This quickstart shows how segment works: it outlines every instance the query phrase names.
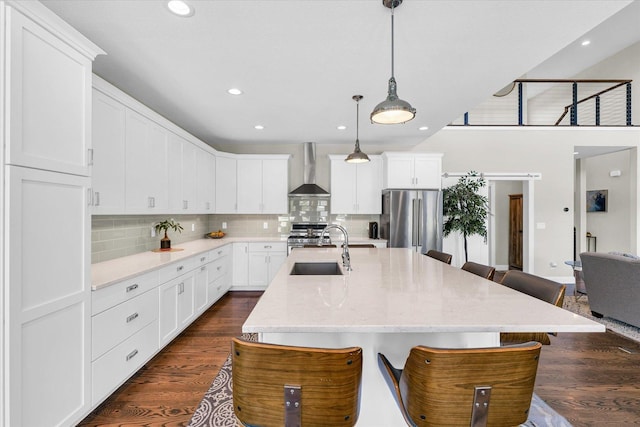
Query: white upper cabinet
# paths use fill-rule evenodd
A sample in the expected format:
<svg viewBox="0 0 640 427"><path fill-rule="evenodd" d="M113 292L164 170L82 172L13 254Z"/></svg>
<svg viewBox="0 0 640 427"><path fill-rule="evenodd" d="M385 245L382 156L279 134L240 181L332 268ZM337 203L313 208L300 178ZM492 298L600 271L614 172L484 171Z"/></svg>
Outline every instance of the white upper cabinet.
<svg viewBox="0 0 640 427"><path fill-rule="evenodd" d="M288 154L279 156L240 156L237 161L237 193L238 213L248 213L279 214L288 212Z"/></svg>
<svg viewBox="0 0 640 427"><path fill-rule="evenodd" d="M235 157L229 157L221 155L215 155L215 213L221 213L228 214L237 212L237 162Z"/></svg>
<svg viewBox="0 0 640 427"><path fill-rule="evenodd" d="M178 214L195 212L197 207L196 204L196 153L197 147L174 133L168 132L168 145L167 154L168 194L169 212Z"/></svg>
<svg viewBox="0 0 640 427"><path fill-rule="evenodd" d="M332 214L381 214L381 198L383 166L381 156L369 155L371 162L356 164L345 163L345 155L330 155L331 173L331 201L330 208Z"/></svg>
<svg viewBox="0 0 640 427"><path fill-rule="evenodd" d="M6 163L28 167L86 176L90 176L91 148L91 62L97 53L104 53L96 47L92 55L87 56L88 52L80 52L64 40L11 7L6 7L6 20L5 39L7 68L6 79L6 99L8 103L5 115L7 128L4 132L11 137L6 145ZM36 6L24 5L27 9Z"/></svg>
<svg viewBox="0 0 640 427"><path fill-rule="evenodd" d="M388 189L441 189L442 153L398 153L386 152L382 154L384 162L383 188Z"/></svg>
<svg viewBox="0 0 640 427"><path fill-rule="evenodd" d="M214 155L201 149L196 148L196 181L195 185L196 193L196 208L197 213L215 213L215 170L216 164Z"/></svg>
<svg viewBox="0 0 640 427"><path fill-rule="evenodd" d="M93 199L92 214L124 214L125 188L125 125L126 107L112 98L95 89L93 89L93 123L92 130L93 158L92 177Z"/></svg>
<svg viewBox="0 0 640 427"><path fill-rule="evenodd" d="M139 214L148 213L168 213L168 192L167 131L159 125L135 111L127 110L126 119L126 212Z"/></svg>

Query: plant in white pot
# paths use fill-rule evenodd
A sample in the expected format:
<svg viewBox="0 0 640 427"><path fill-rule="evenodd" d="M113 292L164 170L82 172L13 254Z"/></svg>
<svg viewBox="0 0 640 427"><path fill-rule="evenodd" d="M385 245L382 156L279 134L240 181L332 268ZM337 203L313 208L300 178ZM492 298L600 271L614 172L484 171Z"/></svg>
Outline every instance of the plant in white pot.
<svg viewBox="0 0 640 427"><path fill-rule="evenodd" d="M172 218L156 223L155 228L156 233L161 233L159 232L164 231L164 236L160 242L160 250L171 250L171 241L166 233L170 229L181 233L183 229L179 222L177 222Z"/></svg>

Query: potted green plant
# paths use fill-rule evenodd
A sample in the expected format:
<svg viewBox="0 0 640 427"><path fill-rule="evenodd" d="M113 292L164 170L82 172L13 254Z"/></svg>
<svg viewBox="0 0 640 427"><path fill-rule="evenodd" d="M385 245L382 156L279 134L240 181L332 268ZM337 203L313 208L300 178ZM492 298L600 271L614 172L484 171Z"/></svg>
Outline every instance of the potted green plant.
<svg viewBox="0 0 640 427"><path fill-rule="evenodd" d="M177 222L172 218L155 224L155 229L156 233L161 233L159 232L164 231L164 236L160 242L160 250L171 250L171 241L167 235L167 231L171 228L174 232L176 231L181 233L183 229L179 222Z"/></svg>
<svg viewBox="0 0 640 427"><path fill-rule="evenodd" d="M487 234L486 221L489 212L488 199L477 192L486 185L485 180L474 171L470 171L469 173L459 178L458 182L454 185L443 190L443 214L444 218L443 233L445 237L451 233L456 231L462 234L464 243L465 261L468 261L467 242L467 237L477 234L486 238Z"/></svg>

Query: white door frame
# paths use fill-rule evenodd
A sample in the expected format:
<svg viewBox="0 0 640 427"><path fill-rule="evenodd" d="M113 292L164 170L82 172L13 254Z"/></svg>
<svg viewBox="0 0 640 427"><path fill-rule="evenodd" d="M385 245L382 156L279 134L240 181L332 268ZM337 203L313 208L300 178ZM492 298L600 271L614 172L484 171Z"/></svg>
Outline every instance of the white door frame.
<svg viewBox="0 0 640 427"><path fill-rule="evenodd" d="M523 271L532 273L534 270L534 181L542 178L541 173L489 173L485 172L478 175L485 179L489 188L489 197L490 209L494 208L495 200L494 187L490 181L522 181L523 193ZM490 215L488 224L489 256L489 264L494 266L496 257L495 246L495 218ZM461 177L469 174L467 173L449 172L444 172L442 178Z"/></svg>

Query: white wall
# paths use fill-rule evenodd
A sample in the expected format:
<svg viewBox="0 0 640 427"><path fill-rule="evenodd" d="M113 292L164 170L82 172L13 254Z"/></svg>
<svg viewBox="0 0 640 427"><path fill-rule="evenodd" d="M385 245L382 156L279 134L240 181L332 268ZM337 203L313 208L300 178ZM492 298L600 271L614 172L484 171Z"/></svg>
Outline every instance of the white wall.
<svg viewBox="0 0 640 427"><path fill-rule="evenodd" d="M574 187L573 154L575 145L617 146L640 146L640 130L636 128L568 128L538 127L478 128L451 127L443 130L416 147L414 151L443 152L443 172L456 172L474 170L481 172L536 172L542 174L542 179L535 182L534 223L545 227L533 229L534 247L534 265L533 272L540 275L556 277L571 276L571 272L564 261L573 259L573 225ZM550 267L553 262L557 267Z"/></svg>
<svg viewBox="0 0 640 427"><path fill-rule="evenodd" d="M586 168L586 190L608 190L607 212L586 212L586 231L597 237L597 252L617 251L624 252L631 252L630 231L630 201L632 197L630 186L630 151L623 151L584 159L584 164ZM622 173L620 177L610 177L611 170L618 170ZM585 211L585 205L580 208Z"/></svg>

